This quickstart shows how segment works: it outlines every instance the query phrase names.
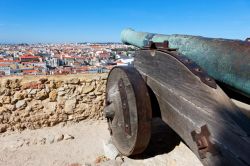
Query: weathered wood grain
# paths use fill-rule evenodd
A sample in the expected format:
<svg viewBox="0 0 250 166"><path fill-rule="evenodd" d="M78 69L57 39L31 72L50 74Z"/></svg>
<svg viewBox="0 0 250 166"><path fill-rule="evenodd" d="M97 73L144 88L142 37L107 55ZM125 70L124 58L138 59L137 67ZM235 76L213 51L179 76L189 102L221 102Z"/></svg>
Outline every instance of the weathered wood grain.
<svg viewBox="0 0 250 166"><path fill-rule="evenodd" d="M238 109L221 89L218 85L216 89L212 88L201 82L199 78L192 73L181 63L175 58L170 55L157 51L141 50L137 52L135 59L135 67L144 77L148 85L154 92L158 100L160 106L162 118L170 127L176 131L192 150L200 159L204 165L250 165L250 141L249 137L250 133L250 122L248 118L238 110ZM194 141L191 134L194 130L197 134L202 126L206 125L211 135L210 136L209 140L213 145L217 152L216 154L206 153L206 158L201 158L197 145Z"/></svg>
<svg viewBox="0 0 250 166"><path fill-rule="evenodd" d="M147 90L147 87L143 79L139 73L135 68L127 67L116 67L111 70L107 81L106 94L106 99L109 104L113 104L114 117L108 120L111 133L111 137L114 144L120 152L122 154L128 156L137 154L143 152L146 148L150 140L151 132L151 123L152 113L151 106L150 97Z"/></svg>

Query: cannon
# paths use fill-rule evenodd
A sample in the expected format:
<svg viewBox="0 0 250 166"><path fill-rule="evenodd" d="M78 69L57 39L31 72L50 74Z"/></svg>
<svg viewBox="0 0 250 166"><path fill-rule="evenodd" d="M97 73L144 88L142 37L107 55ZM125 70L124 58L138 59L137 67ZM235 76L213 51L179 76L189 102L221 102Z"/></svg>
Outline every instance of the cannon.
<svg viewBox="0 0 250 166"><path fill-rule="evenodd" d="M137 32L131 29L126 29L121 32L122 43L133 45L139 48L135 54L133 66L114 67L109 73L106 86L106 105L104 109L104 114L107 119L112 140L113 143L121 154L127 156L132 156L143 152L148 145L151 135L151 126L152 118L158 116L178 134L185 143L194 153L204 165L230 165L245 166L250 165L250 121L248 112L244 112L230 99L233 97L246 104L250 104L250 45L248 41L206 38L198 36L178 35L164 35L142 32ZM156 105L158 105L160 112L156 112Z"/></svg>

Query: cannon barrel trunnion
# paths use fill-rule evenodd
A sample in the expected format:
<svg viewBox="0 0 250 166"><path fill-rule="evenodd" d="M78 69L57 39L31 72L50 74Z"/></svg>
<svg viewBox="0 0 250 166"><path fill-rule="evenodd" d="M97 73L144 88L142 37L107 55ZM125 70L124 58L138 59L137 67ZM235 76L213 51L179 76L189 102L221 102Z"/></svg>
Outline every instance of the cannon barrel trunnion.
<svg viewBox="0 0 250 166"><path fill-rule="evenodd" d="M162 120L172 128L182 139L186 144L196 155L204 165L240 165L245 166L250 165L250 122L248 117L237 107L220 87L206 69L187 56L179 52L178 48L169 48L170 44L168 40L160 42L147 41L135 54L134 67L115 67L110 71L107 82L106 97L106 106L104 113L108 120L112 141L122 155L129 156L143 152L149 143L151 132L151 125L152 115L155 111L152 106L149 90L153 92L159 105Z"/></svg>

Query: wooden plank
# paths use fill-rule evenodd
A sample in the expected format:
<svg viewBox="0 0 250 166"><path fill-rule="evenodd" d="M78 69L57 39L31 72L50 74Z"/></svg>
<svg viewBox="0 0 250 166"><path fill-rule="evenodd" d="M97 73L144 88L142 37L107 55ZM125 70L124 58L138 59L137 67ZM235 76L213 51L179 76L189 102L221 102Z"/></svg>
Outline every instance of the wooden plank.
<svg viewBox="0 0 250 166"><path fill-rule="evenodd" d="M220 164L235 165L248 165L250 156L250 141L249 137L250 127L249 119L245 115L241 113L220 88L214 89L208 86L203 83L181 63L173 57L167 54L157 51L152 55L152 51L140 50L135 57L135 66L144 77L147 83L156 95L160 106L162 118L168 125L176 131L194 152L200 158L204 165L216 165ZM196 142L194 142L192 137L191 132L195 131L199 131L203 125L207 125L210 132L210 140L214 145L218 152L216 155L212 155L206 154L206 158L202 158L200 157Z"/></svg>
<svg viewBox="0 0 250 166"><path fill-rule="evenodd" d="M129 67L116 67L111 70L108 77L106 91L106 99L108 102L113 104L114 117L108 120L110 128L112 132L111 137L114 144L117 148L121 154L128 156L137 154L143 152L147 146L150 140L151 132L151 125L152 113L151 108L150 97L147 90L147 87L139 72L135 68Z"/></svg>

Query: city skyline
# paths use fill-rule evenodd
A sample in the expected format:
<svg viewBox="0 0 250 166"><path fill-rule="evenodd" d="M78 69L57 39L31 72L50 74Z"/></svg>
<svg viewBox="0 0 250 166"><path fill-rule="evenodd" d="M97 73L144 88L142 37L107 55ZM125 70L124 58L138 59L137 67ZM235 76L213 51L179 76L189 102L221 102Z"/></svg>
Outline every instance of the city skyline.
<svg viewBox="0 0 250 166"><path fill-rule="evenodd" d="M250 36L250 15L248 14L250 6L250 2L246 0L232 1L223 0L219 1L213 0L208 0L200 1L196 0L186 1L182 0L172 1L134 1L130 0L124 1L113 1L115 0L106 1L96 0L92 1L68 0L40 1L26 0L28 1L14 0L0 1L0 43L64 43L87 42L120 42L120 33L122 29L129 27L136 29L134 30L168 34L182 34L197 35L211 37L237 39L243 40Z"/></svg>

